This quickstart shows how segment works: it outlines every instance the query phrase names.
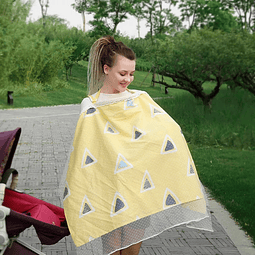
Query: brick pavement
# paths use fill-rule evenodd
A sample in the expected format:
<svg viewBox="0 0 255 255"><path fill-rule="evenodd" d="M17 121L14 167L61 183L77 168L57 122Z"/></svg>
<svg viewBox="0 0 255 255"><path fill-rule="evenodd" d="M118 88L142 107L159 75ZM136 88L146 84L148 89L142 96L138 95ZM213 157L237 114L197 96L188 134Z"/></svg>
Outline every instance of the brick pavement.
<svg viewBox="0 0 255 255"><path fill-rule="evenodd" d="M19 179L18 188L33 196L59 206L60 201L56 191L67 157L69 149L73 136L79 112L79 106L75 105L74 106L50 107L0 111L0 132L21 127L22 131L18 146L13 161L12 167L19 171ZM209 254L240 255L237 248L223 228L212 213L212 218L214 231L213 233L181 227L168 230L157 236L143 242L139 255L202 255ZM74 245L70 236L62 239L57 244L49 246L41 245L34 229L32 227L24 231L20 236L20 238L48 255L72 255L76 254Z"/></svg>

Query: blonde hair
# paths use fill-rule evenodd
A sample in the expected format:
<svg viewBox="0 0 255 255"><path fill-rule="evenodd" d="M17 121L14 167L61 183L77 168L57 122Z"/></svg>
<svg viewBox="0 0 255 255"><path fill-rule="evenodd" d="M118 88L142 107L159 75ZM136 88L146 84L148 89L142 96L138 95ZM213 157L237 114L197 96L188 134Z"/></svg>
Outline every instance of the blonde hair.
<svg viewBox="0 0 255 255"><path fill-rule="evenodd" d="M89 80L87 81L88 95L96 93L103 86L104 78L104 65L108 65L110 67L114 66L117 55L121 55L131 60L135 60L135 54L132 49L128 47L121 42L116 42L112 36L105 36L97 40L92 46L90 50L87 78Z"/></svg>

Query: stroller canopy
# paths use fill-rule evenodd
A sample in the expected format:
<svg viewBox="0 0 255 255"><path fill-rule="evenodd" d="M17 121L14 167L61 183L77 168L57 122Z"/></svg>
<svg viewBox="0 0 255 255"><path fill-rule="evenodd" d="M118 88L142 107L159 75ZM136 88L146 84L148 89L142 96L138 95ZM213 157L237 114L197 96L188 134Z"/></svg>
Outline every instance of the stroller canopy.
<svg viewBox="0 0 255 255"><path fill-rule="evenodd" d="M18 142L21 132L21 128L17 128L17 129L10 131L0 132L0 182L2 179L2 177L6 170L10 168Z"/></svg>

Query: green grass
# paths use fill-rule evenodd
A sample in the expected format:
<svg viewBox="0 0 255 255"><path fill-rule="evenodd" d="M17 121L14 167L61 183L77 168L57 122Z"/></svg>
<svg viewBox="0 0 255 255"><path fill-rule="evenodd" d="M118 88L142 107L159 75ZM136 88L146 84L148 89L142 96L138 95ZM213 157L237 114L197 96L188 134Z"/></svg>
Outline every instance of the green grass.
<svg viewBox="0 0 255 255"><path fill-rule="evenodd" d="M234 93L225 87L223 86L218 96L213 101L211 112L205 111L204 107L200 101L195 99L192 95L186 92L174 96L173 100L166 99L159 102L160 105L179 123L182 128L187 140L193 144L201 145L220 146L224 146L242 149L255 149L255 113L254 109L255 105L255 97L247 91L242 90L238 90Z"/></svg>
<svg viewBox="0 0 255 255"><path fill-rule="evenodd" d="M191 149L198 171L202 183L208 188L215 199L221 202L248 234L255 240L255 220L253 214L255 210L255 203L253 199L255 196L255 172L253 166L255 162L255 98L251 93L241 90L236 90L234 93L223 86L220 92L213 101L211 112L205 111L201 101L195 99L192 95L185 91L173 89L169 89L169 95L164 95L164 87L160 88L160 86L151 87L151 73L136 71L134 81L130 86L131 89L138 89L147 91L153 97L169 97L157 101L180 125ZM30 107L71 104L79 104L86 95L86 70L87 62L81 62L80 65L74 66L73 73L69 81L69 87L56 90L28 96L16 96L14 90L14 106L8 106L6 102L6 98L0 97L0 109ZM205 89L208 93L215 85L211 83L205 83ZM169 78L168 82L173 83Z"/></svg>
<svg viewBox="0 0 255 255"><path fill-rule="evenodd" d="M254 166L255 160L255 151L238 150L230 148L214 148L207 146L196 146L192 145L190 147L199 175L201 182L209 189L212 196L223 205L230 212L232 216L240 225L245 231L249 235L255 240L255 223L254 214L255 204L254 200L255 194L254 184L255 176Z"/></svg>

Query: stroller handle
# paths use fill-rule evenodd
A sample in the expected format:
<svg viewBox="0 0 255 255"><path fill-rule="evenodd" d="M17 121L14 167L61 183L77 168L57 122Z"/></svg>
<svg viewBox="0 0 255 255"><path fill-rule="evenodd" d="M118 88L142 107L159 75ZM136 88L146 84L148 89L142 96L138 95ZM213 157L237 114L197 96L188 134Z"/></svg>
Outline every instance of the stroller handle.
<svg viewBox="0 0 255 255"><path fill-rule="evenodd" d="M4 206L2 206L3 200L4 200L5 190L6 185L4 183L0 183L0 249L1 251L4 247L6 245L10 242L9 241L8 235L6 229L6 224L5 220L6 216L10 214L10 208L8 208Z"/></svg>
<svg viewBox="0 0 255 255"><path fill-rule="evenodd" d="M6 185L4 183L0 183L0 205L2 205L4 198L5 193L5 189Z"/></svg>
<svg viewBox="0 0 255 255"><path fill-rule="evenodd" d="M18 171L15 169L11 168L7 170L6 170L3 176L2 177L1 183L2 183L6 184L11 174L12 174L12 180L10 185L10 189L14 190L16 188L18 181Z"/></svg>

